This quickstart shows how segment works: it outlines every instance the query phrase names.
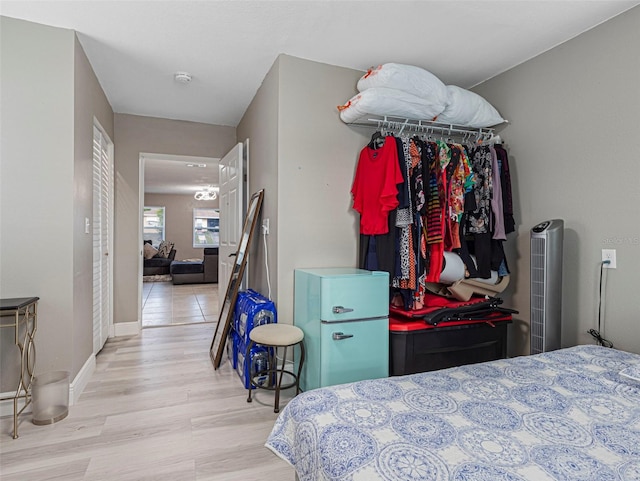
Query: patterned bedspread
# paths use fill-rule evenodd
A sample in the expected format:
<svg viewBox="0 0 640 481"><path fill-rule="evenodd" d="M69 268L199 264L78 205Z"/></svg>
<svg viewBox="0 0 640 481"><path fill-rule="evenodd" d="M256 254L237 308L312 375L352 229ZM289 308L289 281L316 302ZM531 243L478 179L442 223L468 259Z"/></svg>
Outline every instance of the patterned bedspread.
<svg viewBox="0 0 640 481"><path fill-rule="evenodd" d="M635 372L631 366L640 366L640 355L587 344L552 352L406 376L359 382L308 391L291 400L277 420L265 446L295 467L299 480L336 480L369 481L381 480L480 481L564 480L569 481L640 481L640 382L619 373Z"/></svg>

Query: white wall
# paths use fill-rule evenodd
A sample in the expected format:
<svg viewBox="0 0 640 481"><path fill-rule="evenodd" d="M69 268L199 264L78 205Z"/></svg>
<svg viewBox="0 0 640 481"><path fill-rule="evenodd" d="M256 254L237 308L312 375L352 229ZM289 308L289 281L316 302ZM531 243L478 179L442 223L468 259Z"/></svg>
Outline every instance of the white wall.
<svg viewBox="0 0 640 481"><path fill-rule="evenodd" d="M640 278L640 228L638 222L640 199L637 147L640 105L640 6L629 11L479 86L475 90L493 103L510 123L502 132L510 154L513 175L517 237L507 243L515 272L506 301L520 311L511 346L515 352L528 352L530 229L539 222L554 218L565 219L563 297L563 346L593 342L586 330L597 326L599 281L601 248L617 249L618 269L607 271L605 334L619 348L640 353L640 330L638 326L640 299L636 291Z"/></svg>
<svg viewBox="0 0 640 481"><path fill-rule="evenodd" d="M89 62L77 38L74 43L75 49L74 76L74 147L73 190L74 195L73 216L73 329L73 374L77 373L93 354L93 228L90 234L85 234L85 218L93 220L93 127L95 118L113 142L113 112Z"/></svg>
<svg viewBox="0 0 640 481"><path fill-rule="evenodd" d="M278 259L279 313L286 322L292 322L293 310L293 271L297 268L343 266L357 266L359 216L352 208L351 187L359 153L371 132L349 127L340 120L337 107L356 94L356 84L363 72L287 56L280 56L279 164L278 173L279 194L278 211Z"/></svg>
<svg viewBox="0 0 640 481"><path fill-rule="evenodd" d="M115 309L114 322L118 333L118 323L138 323L138 300L139 267L142 263L141 250L139 243L140 222L139 217L142 208L139 189L139 158L142 153L222 158L236 142L235 128L224 126L138 116L125 114L116 114L114 119L115 139L115 224L114 297Z"/></svg>
<svg viewBox="0 0 640 481"><path fill-rule="evenodd" d="M276 301L280 322L293 323L293 272L295 268L336 266L357 266L358 230L357 214L351 209L350 190L358 155L370 132L348 126L340 121L336 107L354 95L356 83L362 72L301 59L281 54L263 83L238 128L239 138L249 137L251 141L250 180L252 191L266 185L264 217L270 217L269 254L273 297ZM266 295L262 263L252 261L252 274L250 285ZM263 129L268 129L270 137L263 137ZM251 259L263 259L259 253ZM264 249L256 242L258 252Z"/></svg>
<svg viewBox="0 0 640 481"><path fill-rule="evenodd" d="M279 120L278 116L279 92L279 59L276 59L242 118L237 128L237 137L242 141L249 139L249 179L248 188L251 194L261 189L265 190L261 216L257 225L261 225L262 219L270 219L270 232L267 237L269 273L272 299L276 300L278 291L277 281L278 265L278 203L279 199L278 182L278 166ZM261 228L259 228L249 249L248 286L268 297L267 269L265 267L265 251Z"/></svg>
<svg viewBox="0 0 640 481"><path fill-rule="evenodd" d="M2 68L1 151L2 163L0 181L0 286L3 298L39 296L39 322L36 343L38 349L37 372L55 369L70 369L72 362L71 338L73 313L72 251L73 241L73 63L74 32L2 17L0 25ZM3 362L2 379L4 391L10 389L4 383L12 379ZM7 337L3 335L3 358L13 351L4 348L4 342Z"/></svg>
<svg viewBox="0 0 640 481"><path fill-rule="evenodd" d="M92 352L91 324L91 289L84 287L91 274L90 240L84 237L84 216L91 216L91 191L90 166L93 115L101 118L106 129L110 128L110 108L72 31L1 17L0 21L1 87L0 246L0 289L2 298L40 296L36 340L37 358L35 373L62 369L70 371L73 379ZM16 361L10 357L14 351L5 344L9 336L2 335L2 391L16 388L10 367Z"/></svg>

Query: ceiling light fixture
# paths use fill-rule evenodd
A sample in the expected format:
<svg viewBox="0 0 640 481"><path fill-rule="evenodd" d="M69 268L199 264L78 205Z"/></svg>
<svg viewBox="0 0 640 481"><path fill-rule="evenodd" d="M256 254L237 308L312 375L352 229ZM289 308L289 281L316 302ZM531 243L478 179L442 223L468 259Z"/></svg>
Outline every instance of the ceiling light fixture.
<svg viewBox="0 0 640 481"><path fill-rule="evenodd" d="M174 77L175 81L183 84L187 84L192 81L192 76L190 73L186 72L175 72Z"/></svg>
<svg viewBox="0 0 640 481"><path fill-rule="evenodd" d="M193 197L197 200L215 200L217 197L217 188L210 185L202 190L196 191Z"/></svg>
<svg viewBox="0 0 640 481"><path fill-rule="evenodd" d="M187 167L193 167L206 168L207 166L207 164L203 163L197 164L191 163L186 164Z"/></svg>

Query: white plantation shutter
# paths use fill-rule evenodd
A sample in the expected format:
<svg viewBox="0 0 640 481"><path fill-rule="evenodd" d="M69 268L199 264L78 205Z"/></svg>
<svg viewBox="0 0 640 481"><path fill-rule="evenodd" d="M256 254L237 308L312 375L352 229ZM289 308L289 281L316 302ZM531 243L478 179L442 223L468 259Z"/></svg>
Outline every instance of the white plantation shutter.
<svg viewBox="0 0 640 481"><path fill-rule="evenodd" d="M94 126L93 153L93 322L94 354L98 353L104 345L108 337L111 324L111 291L111 270L112 220L113 166L110 142L98 127Z"/></svg>

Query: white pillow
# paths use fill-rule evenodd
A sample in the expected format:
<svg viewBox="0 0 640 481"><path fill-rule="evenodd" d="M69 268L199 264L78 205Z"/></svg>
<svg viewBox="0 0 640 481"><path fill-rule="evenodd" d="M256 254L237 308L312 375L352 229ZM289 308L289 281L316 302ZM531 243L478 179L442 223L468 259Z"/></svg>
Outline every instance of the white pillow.
<svg viewBox="0 0 640 481"><path fill-rule="evenodd" d="M150 259L154 257L158 252L159 251L150 244L144 244L143 250L143 254L145 259Z"/></svg>
<svg viewBox="0 0 640 481"><path fill-rule="evenodd" d="M169 255L174 246L174 244L165 240L162 240L158 248L158 256L164 258L168 258Z"/></svg>
<svg viewBox="0 0 640 481"><path fill-rule="evenodd" d="M426 70L416 66L393 63L387 63L371 69L366 74L361 77L356 86L360 92L366 91L367 89L380 87L396 89L425 99L429 99L432 104L440 106L442 111L448 102L448 93L445 84L433 74Z"/></svg>
<svg viewBox="0 0 640 481"><path fill-rule="evenodd" d="M380 88L370 88L357 94L342 106L338 107L342 121L346 123L351 123L368 115L375 115L399 117L413 119L432 120L441 113L444 108L444 104L412 95L400 90L378 87Z"/></svg>
<svg viewBox="0 0 640 481"><path fill-rule="evenodd" d="M453 85L446 86L449 96L449 103L441 114L437 117L436 121L446 123L476 128L489 127L502 123L504 120L495 108L481 96L473 92Z"/></svg>

